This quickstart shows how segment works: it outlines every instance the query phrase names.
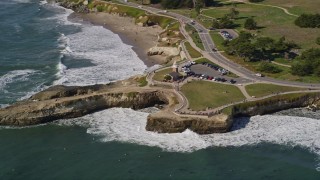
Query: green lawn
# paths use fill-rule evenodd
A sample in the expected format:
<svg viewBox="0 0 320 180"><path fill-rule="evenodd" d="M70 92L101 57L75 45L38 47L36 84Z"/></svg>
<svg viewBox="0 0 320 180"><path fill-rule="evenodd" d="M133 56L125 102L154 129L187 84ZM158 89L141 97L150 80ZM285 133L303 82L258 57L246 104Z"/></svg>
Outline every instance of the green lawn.
<svg viewBox="0 0 320 180"><path fill-rule="evenodd" d="M320 1L318 0L264 0L261 4L273 5L278 6L285 8L291 13L295 14L300 15L307 12L310 13L320 13Z"/></svg>
<svg viewBox="0 0 320 180"><path fill-rule="evenodd" d="M224 51L225 49L225 47L223 45L224 40L222 36L216 31L211 31L210 34L212 39L215 44L215 45L219 51Z"/></svg>
<svg viewBox="0 0 320 180"><path fill-rule="evenodd" d="M283 58L277 58L273 61L275 62L287 65L292 65L294 61L292 60L285 59Z"/></svg>
<svg viewBox="0 0 320 180"><path fill-rule="evenodd" d="M295 81L309 83L319 83L320 81L320 77L314 76L299 76L293 75L291 74L291 70L289 67L285 67L278 65L274 64L272 65L276 66L282 70L282 72L273 74L269 73L261 72L256 69L259 67L260 62L245 62L243 59L236 56L232 56L222 52L221 54L229 59L246 68L254 72L258 72L270 77L277 79L285 80L290 81Z"/></svg>
<svg viewBox="0 0 320 180"><path fill-rule="evenodd" d="M170 73L171 71L172 73L172 69L171 68L167 68L169 69L166 69L156 72L153 78L154 80L159 81L163 81L164 79L164 77L165 75Z"/></svg>
<svg viewBox="0 0 320 180"><path fill-rule="evenodd" d="M270 84L264 84L260 83L262 84L253 84L245 86L246 90L250 96L261 97L269 95L276 93L286 92L295 91L304 90L306 89L294 87L282 86Z"/></svg>
<svg viewBox="0 0 320 180"><path fill-rule="evenodd" d="M143 76L137 79L138 84L139 82L139 87L143 87L147 85L148 85L148 83L146 79L146 76Z"/></svg>
<svg viewBox="0 0 320 180"><path fill-rule="evenodd" d="M202 40L201 40L199 35L195 28L190 25L186 25L185 30L186 28L186 30L189 34L191 37L193 41L196 45L198 47L203 50L204 50L204 46L203 45Z"/></svg>
<svg viewBox="0 0 320 180"><path fill-rule="evenodd" d="M202 54L200 53L191 46L189 42L185 42L185 46L189 54L192 58L198 58L202 56Z"/></svg>
<svg viewBox="0 0 320 180"><path fill-rule="evenodd" d="M301 28L295 25L294 21L296 17L286 14L283 10L274 7L262 6L251 4L237 3L235 9L239 11L238 19L236 17L235 23L239 26L235 28L239 31L244 30L243 25L245 21L248 17L253 17L257 22L260 28L256 31L250 31L261 36L266 36L271 37L275 39L285 36L289 41L293 41L300 45L304 49L315 47L320 47L315 42L316 37L320 34L320 28ZM202 14L215 18L220 18L227 14L233 6L231 3L227 3L220 7L216 7L209 9L204 10ZM309 11L304 11L307 13Z"/></svg>
<svg viewBox="0 0 320 180"><path fill-rule="evenodd" d="M189 83L188 83L183 86L182 87L182 91L188 99L190 108L193 110L204 110L208 107L210 108L214 108L222 106L229 103L244 100L245 98L241 92L236 86L216 83L211 82L199 81L193 81Z"/></svg>

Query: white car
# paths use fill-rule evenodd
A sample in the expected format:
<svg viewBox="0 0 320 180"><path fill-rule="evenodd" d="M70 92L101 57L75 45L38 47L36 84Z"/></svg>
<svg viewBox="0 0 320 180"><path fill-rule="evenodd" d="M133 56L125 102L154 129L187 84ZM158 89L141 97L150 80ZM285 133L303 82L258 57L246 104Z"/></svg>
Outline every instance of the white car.
<svg viewBox="0 0 320 180"><path fill-rule="evenodd" d="M259 77L264 77L264 75L260 73L256 73L255 75Z"/></svg>

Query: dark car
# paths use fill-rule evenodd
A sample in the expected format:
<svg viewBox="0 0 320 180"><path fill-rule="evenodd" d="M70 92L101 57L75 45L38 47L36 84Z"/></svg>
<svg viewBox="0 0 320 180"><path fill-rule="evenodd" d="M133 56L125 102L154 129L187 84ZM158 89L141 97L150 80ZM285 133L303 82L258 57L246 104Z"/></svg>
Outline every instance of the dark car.
<svg viewBox="0 0 320 180"><path fill-rule="evenodd" d="M235 84L237 82L235 80L231 79L230 82L231 84Z"/></svg>
<svg viewBox="0 0 320 180"><path fill-rule="evenodd" d="M223 82L224 82L228 81L224 78L221 78L222 83Z"/></svg>

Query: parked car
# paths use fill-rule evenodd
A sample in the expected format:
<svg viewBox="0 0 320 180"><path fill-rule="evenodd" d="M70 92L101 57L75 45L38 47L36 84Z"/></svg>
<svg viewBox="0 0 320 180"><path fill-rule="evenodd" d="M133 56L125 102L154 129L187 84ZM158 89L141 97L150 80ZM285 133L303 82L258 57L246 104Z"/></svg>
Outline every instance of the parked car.
<svg viewBox="0 0 320 180"><path fill-rule="evenodd" d="M237 82L235 80L231 79L230 82L231 84L235 84Z"/></svg>
<svg viewBox="0 0 320 180"><path fill-rule="evenodd" d="M259 77L264 77L264 75L260 73L256 73L255 75Z"/></svg>
<svg viewBox="0 0 320 180"><path fill-rule="evenodd" d="M221 78L222 83L223 82L224 82L228 81L224 78Z"/></svg>

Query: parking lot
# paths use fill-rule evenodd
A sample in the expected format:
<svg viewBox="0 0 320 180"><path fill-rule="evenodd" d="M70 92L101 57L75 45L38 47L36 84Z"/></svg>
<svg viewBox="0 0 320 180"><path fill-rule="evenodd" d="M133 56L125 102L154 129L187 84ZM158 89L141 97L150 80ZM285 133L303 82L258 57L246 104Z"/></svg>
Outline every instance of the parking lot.
<svg viewBox="0 0 320 180"><path fill-rule="evenodd" d="M230 77L227 75L228 71L216 65L208 63L203 63L199 64L195 63L188 63L183 66L181 70L187 74L187 76L188 76L205 80L220 82L222 82L234 84L241 84L250 82L249 80L242 78L237 77L239 78Z"/></svg>

